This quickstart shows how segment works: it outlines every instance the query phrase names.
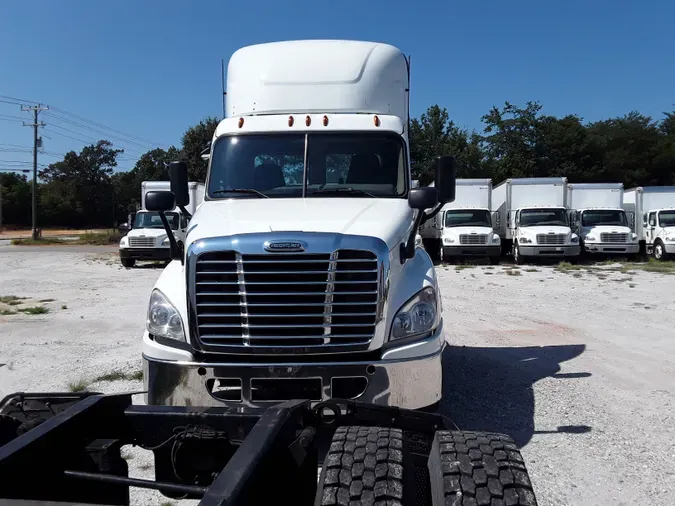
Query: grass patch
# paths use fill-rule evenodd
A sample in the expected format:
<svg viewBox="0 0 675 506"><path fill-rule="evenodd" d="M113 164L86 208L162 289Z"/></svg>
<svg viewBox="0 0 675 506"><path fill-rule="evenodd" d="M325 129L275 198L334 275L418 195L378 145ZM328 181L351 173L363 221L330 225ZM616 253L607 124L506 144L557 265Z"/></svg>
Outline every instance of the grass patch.
<svg viewBox="0 0 675 506"><path fill-rule="evenodd" d="M76 381L68 383L68 387L71 392L82 392L86 390L88 388L89 384L86 380L82 379Z"/></svg>
<svg viewBox="0 0 675 506"><path fill-rule="evenodd" d="M554 269L560 272L564 272L577 271L582 269L583 267L579 265L572 264L568 262L560 262Z"/></svg>
<svg viewBox="0 0 675 506"><path fill-rule="evenodd" d="M675 262L671 261L658 261L653 258L650 258L648 263L640 264L634 266L647 272L675 274Z"/></svg>
<svg viewBox="0 0 675 506"><path fill-rule="evenodd" d="M495 269L495 266L489 265L491 266L485 266L484 269L491 270Z"/></svg>
<svg viewBox="0 0 675 506"><path fill-rule="evenodd" d="M636 286L636 284L632 283L630 283L629 286L629 288L635 288Z"/></svg>
<svg viewBox="0 0 675 506"><path fill-rule="evenodd" d="M64 310L68 309L67 305L63 304L65 305L61 305L61 309Z"/></svg>
<svg viewBox="0 0 675 506"><path fill-rule="evenodd" d="M580 278L584 275L580 272L575 272L571 275L574 275L572 276L576 278Z"/></svg>
<svg viewBox="0 0 675 506"><path fill-rule="evenodd" d="M458 271L460 271L466 269L474 268L475 266L476 265L468 264L459 264L455 266L455 270Z"/></svg>
<svg viewBox="0 0 675 506"><path fill-rule="evenodd" d="M494 273L492 272L486 272L483 274L488 275L494 275Z"/></svg>
<svg viewBox="0 0 675 506"><path fill-rule="evenodd" d="M0 315L2 315L4 316L17 314L17 312L12 310L6 309L0 309Z"/></svg>
<svg viewBox="0 0 675 506"><path fill-rule="evenodd" d="M42 299L37 302L44 303L55 302L55 299L51 298L46 298L48 299Z"/></svg>
<svg viewBox="0 0 675 506"><path fill-rule="evenodd" d="M17 310L25 314L36 315L49 313L49 309L45 307L41 306L32 306L34 307L20 308Z"/></svg>
<svg viewBox="0 0 675 506"><path fill-rule="evenodd" d="M524 272L540 272L540 270L535 268L529 268L524 270L526 271Z"/></svg>
<svg viewBox="0 0 675 506"><path fill-rule="evenodd" d="M16 305L21 304L21 301L27 299L24 297L20 297L12 295L7 295L9 296L0 296L0 303L3 303L11 305Z"/></svg>
<svg viewBox="0 0 675 506"><path fill-rule="evenodd" d="M143 376L143 372L140 370L129 374L121 371L115 371L101 375L95 378L92 382L109 382L125 380L142 380Z"/></svg>
<svg viewBox="0 0 675 506"><path fill-rule="evenodd" d="M521 276L522 274L520 270L514 269L509 269L505 270L505 273L510 276Z"/></svg>
<svg viewBox="0 0 675 506"><path fill-rule="evenodd" d="M36 240L29 238L15 239L10 242L14 245L74 245L107 245L119 243L122 235L115 231L103 231L101 232L88 232L78 235L78 239L71 240L53 237L40 238Z"/></svg>

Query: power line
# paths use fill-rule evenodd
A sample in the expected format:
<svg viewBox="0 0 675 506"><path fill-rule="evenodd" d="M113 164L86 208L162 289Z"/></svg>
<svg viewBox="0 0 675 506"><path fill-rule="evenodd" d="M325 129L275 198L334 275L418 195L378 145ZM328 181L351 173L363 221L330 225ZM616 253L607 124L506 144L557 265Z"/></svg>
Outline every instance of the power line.
<svg viewBox="0 0 675 506"><path fill-rule="evenodd" d="M37 104L37 102L30 100L29 100L18 98L2 95L0 95L0 99L11 100L13 101L26 103L33 104Z"/></svg>

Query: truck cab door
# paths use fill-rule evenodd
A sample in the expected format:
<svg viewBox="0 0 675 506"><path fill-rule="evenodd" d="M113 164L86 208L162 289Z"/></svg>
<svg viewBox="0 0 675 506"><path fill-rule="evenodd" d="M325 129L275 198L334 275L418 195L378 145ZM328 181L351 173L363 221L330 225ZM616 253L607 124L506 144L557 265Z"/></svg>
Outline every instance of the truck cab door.
<svg viewBox="0 0 675 506"><path fill-rule="evenodd" d="M652 244L655 238L656 218L656 212L649 212L646 229L646 240L647 244Z"/></svg>

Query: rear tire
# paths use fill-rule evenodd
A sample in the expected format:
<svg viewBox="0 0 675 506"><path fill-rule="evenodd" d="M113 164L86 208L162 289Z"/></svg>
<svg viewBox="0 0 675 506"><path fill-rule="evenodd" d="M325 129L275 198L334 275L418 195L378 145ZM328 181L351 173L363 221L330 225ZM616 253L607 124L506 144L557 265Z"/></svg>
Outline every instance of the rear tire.
<svg viewBox="0 0 675 506"><path fill-rule="evenodd" d="M537 501L523 459L513 440L509 437L501 434L466 431L436 431L428 462L433 506L450 504L475 505L510 505L537 506Z"/></svg>
<svg viewBox="0 0 675 506"><path fill-rule="evenodd" d="M121 264L126 268L130 268L134 267L135 263L135 259L127 258L121 258Z"/></svg>
<svg viewBox="0 0 675 506"><path fill-rule="evenodd" d="M323 466L317 487L315 506L326 506L355 504L372 505L380 503L395 506L404 506L414 503L415 488L414 481L414 470L409 459L407 446L404 442L402 431L398 429L375 427L345 426L337 428Z"/></svg>

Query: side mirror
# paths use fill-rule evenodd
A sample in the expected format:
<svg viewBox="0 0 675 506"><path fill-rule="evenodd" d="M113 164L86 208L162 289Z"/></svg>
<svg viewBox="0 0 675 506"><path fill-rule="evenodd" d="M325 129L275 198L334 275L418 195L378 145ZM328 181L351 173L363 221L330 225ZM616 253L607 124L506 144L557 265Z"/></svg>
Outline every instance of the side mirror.
<svg viewBox="0 0 675 506"><path fill-rule="evenodd" d="M439 191L433 187L424 187L420 188L418 187L410 190L408 199L409 207L413 209L423 210L433 208L439 203Z"/></svg>
<svg viewBox="0 0 675 506"><path fill-rule="evenodd" d="M187 163L180 161L174 161L169 164L170 184L171 191L175 197L175 203L174 207L183 207L189 205L188 178L188 172Z"/></svg>
<svg viewBox="0 0 675 506"><path fill-rule="evenodd" d="M145 201L146 209L150 211L163 212L173 210L176 206L176 200L173 193L169 191L151 191L146 194Z"/></svg>
<svg viewBox="0 0 675 506"><path fill-rule="evenodd" d="M443 204L452 202L455 200L456 188L456 169L454 156L440 156L436 158L435 165L435 186L438 191L438 202Z"/></svg>
<svg viewBox="0 0 675 506"><path fill-rule="evenodd" d="M210 157L210 155L211 141L209 141L206 146L204 150L203 149L200 155L200 156L202 160L208 161Z"/></svg>

